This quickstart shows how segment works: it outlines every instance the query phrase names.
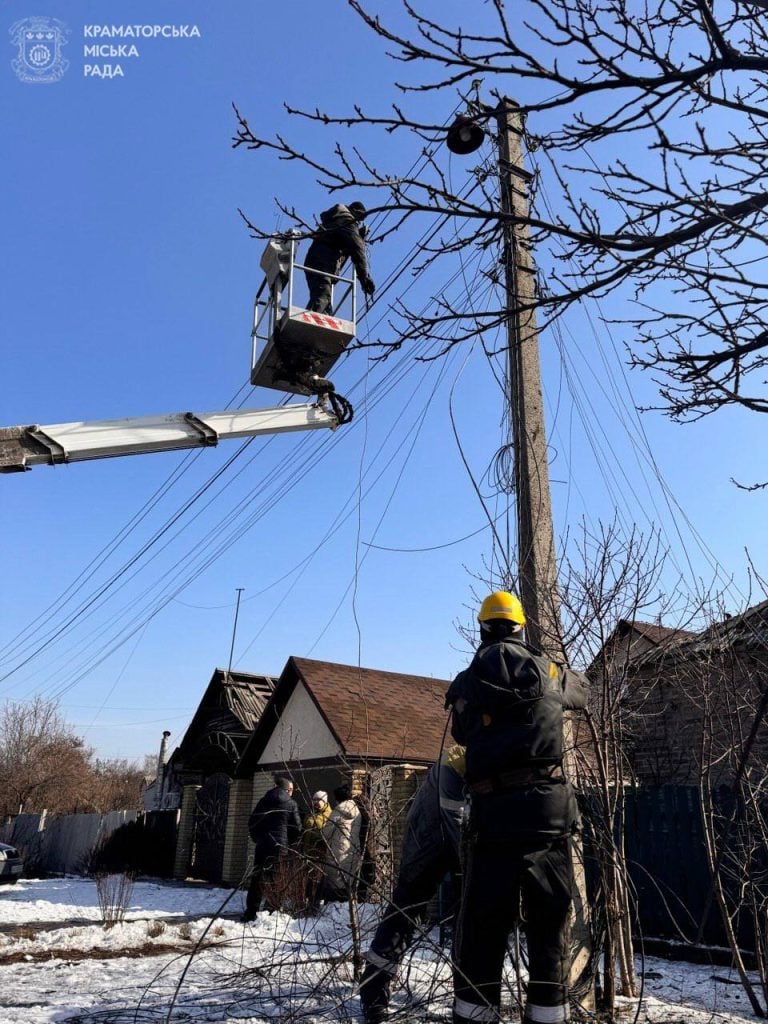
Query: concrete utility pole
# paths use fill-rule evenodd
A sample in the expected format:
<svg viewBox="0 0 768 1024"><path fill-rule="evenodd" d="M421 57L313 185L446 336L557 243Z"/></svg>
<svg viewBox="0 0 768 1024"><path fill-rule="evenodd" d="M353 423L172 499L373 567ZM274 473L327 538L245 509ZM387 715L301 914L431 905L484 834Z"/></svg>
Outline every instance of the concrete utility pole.
<svg viewBox="0 0 768 1024"><path fill-rule="evenodd" d="M502 212L522 219L505 227L504 257L507 296L508 364L507 381L515 457L515 485L518 532L518 566L520 597L527 617L526 640L558 661L565 661L561 638L555 550L536 317L532 305L536 295L536 277L526 219L528 215L528 187L533 175L523 167L523 120L517 103L505 97L498 111L500 188ZM578 977L589 958L590 940L587 918L586 887L581 842L574 842L575 893L572 937L577 948L572 967L572 978ZM572 724L566 721L566 772L574 778ZM589 1009L594 1000L582 1000Z"/></svg>
<svg viewBox="0 0 768 1024"><path fill-rule="evenodd" d="M518 565L520 596L527 617L526 634L528 642L562 661L554 537L540 368L538 330L533 308L520 310L521 306L531 306L536 296L536 272L526 222L506 225L504 255L507 300L508 364L507 384L515 454L515 485L518 533ZM522 151L523 123L519 109L513 101L505 98L497 114L499 133L499 159L502 211L525 219L528 214L528 186L533 176L524 168Z"/></svg>

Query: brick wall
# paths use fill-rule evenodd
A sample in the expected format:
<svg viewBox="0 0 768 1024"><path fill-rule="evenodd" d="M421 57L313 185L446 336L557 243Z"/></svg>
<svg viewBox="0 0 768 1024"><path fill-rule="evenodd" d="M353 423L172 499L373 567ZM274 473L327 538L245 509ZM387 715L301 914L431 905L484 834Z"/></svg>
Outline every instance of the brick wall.
<svg viewBox="0 0 768 1024"><path fill-rule="evenodd" d="M273 772L257 772L254 775L252 781L252 789L250 805L248 816L258 802L274 785ZM246 866L253 861L254 845L247 833L247 818L246 820Z"/></svg>
<svg viewBox="0 0 768 1024"><path fill-rule="evenodd" d="M399 865L405 830L406 819L411 799L426 777L428 769L423 766L406 765L393 765L390 798L391 832L392 837L393 869L396 876Z"/></svg>
<svg viewBox="0 0 768 1024"><path fill-rule="evenodd" d="M187 877L191 859L194 832L197 792L201 787L197 785L185 785L182 790L179 825L177 835L176 852L174 864L174 877L183 879Z"/></svg>
<svg viewBox="0 0 768 1024"><path fill-rule="evenodd" d="M234 779L230 786L222 871L222 882L226 885L235 886L242 878L248 865L248 821L253 805L254 779Z"/></svg>

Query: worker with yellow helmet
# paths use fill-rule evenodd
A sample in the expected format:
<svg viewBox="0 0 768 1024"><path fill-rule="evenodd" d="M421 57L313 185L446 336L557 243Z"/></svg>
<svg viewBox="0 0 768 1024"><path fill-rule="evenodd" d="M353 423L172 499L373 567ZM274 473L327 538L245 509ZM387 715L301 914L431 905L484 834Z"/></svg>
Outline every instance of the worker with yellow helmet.
<svg viewBox="0 0 768 1024"><path fill-rule="evenodd" d="M499 1020L502 971L510 930L524 917L530 971L523 1024L561 1024L569 1019L568 980L570 965L567 932L573 882L570 838L579 821L574 792L563 771L563 710L585 708L588 682L585 676L555 663L523 641L526 618L519 599L503 590L484 599L479 613L480 645L470 666L452 683L445 702L452 710L452 735L466 750L466 784L471 800L463 890L454 946L454 1024Z"/></svg>

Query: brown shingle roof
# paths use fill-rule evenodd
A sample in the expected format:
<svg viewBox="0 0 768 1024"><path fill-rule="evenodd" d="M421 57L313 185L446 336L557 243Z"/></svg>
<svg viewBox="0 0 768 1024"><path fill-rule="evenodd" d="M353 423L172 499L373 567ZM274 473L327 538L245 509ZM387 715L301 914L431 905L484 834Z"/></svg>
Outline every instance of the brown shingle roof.
<svg viewBox="0 0 768 1024"><path fill-rule="evenodd" d="M696 634L687 630L655 624L647 623L637 620L621 620L618 628L632 629L655 644L660 644L672 640L683 640Z"/></svg>
<svg viewBox="0 0 768 1024"><path fill-rule="evenodd" d="M299 674L347 756L392 759L407 761L434 761L438 756L446 725L447 713L444 709L445 695L449 682L444 680L300 658L291 658Z"/></svg>

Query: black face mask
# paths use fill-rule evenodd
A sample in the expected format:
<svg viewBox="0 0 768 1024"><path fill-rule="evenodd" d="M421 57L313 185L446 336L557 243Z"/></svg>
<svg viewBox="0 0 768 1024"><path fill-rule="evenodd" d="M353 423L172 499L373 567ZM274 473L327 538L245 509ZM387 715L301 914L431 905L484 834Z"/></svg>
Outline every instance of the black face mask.
<svg viewBox="0 0 768 1024"><path fill-rule="evenodd" d="M521 638L521 631L516 628L515 624L507 620L496 619L481 624L480 637L482 646L495 643L499 643L512 638Z"/></svg>

